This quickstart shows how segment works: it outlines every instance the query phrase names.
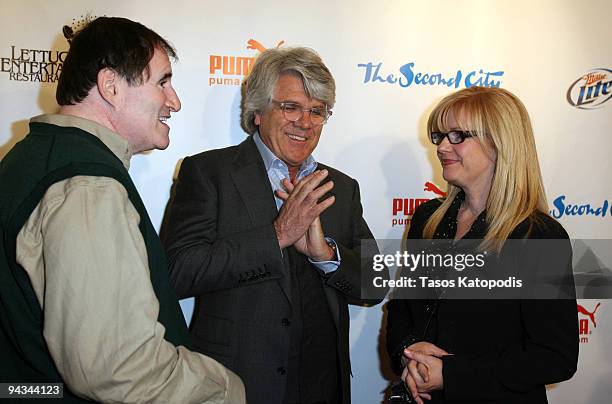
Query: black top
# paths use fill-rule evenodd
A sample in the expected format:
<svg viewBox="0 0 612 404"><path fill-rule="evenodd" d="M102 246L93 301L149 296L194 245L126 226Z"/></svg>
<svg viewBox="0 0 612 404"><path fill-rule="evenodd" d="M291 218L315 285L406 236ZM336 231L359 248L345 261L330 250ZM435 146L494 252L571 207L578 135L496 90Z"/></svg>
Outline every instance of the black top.
<svg viewBox="0 0 612 404"><path fill-rule="evenodd" d="M452 354L443 358L443 390L432 394L432 403L463 402L515 403L547 403L545 385L569 379L576 371L578 354L578 336L576 299L554 300L439 300L434 304L438 307L427 328L429 301L423 300L395 300L389 301L387 324L387 350L397 371L400 367L398 354L410 337L421 339L426 328L425 339ZM546 214L538 213L535 221L526 220L517 226L509 238L549 239L568 239L568 235L560 224ZM465 196L460 191L434 233L434 239L454 238L459 208ZM420 239L427 220L441 204L441 200L433 200L419 206L412 219L408 239ZM467 239L482 239L487 231L486 212L482 212L463 238Z"/></svg>

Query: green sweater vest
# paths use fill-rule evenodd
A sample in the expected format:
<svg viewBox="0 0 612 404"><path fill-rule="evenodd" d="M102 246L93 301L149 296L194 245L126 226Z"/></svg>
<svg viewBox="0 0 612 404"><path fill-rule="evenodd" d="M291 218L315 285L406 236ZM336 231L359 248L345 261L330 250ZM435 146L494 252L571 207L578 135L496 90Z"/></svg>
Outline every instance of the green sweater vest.
<svg viewBox="0 0 612 404"><path fill-rule="evenodd" d="M30 123L30 134L15 146L0 163L0 382L63 382L47 349L43 334L43 314L27 274L16 262L16 239L19 232L47 190L52 184L77 175L112 177L122 184L127 191L130 200L141 217L139 227L147 249L151 281L160 306L158 320L166 329L165 339L176 345L188 346L188 331L176 295L170 284L165 253L140 197L127 171L119 159L96 137L82 130L71 127L66 128L44 123ZM73 395L64 385L64 400L78 402L83 400Z"/></svg>

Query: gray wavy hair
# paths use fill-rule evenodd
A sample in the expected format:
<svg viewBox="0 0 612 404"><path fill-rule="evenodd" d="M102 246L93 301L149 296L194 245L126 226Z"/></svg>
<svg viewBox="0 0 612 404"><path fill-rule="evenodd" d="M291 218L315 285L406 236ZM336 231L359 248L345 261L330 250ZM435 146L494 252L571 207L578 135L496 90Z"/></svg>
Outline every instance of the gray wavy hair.
<svg viewBox="0 0 612 404"><path fill-rule="evenodd" d="M241 125L246 132L251 135L258 129L254 122L256 113L263 113L270 105L278 78L284 74L292 74L300 77L304 85L304 89L307 96L325 103L329 111L333 108L335 101L335 82L329 70L315 51L305 47L296 47L292 48L279 48L269 49L261 53L256 59L251 71L242 84L241 117Z"/></svg>

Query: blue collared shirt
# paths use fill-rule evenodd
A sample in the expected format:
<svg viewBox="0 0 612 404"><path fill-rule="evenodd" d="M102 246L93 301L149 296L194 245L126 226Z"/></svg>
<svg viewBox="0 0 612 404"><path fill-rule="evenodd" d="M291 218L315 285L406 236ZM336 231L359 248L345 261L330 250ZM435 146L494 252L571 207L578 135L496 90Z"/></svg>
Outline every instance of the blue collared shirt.
<svg viewBox="0 0 612 404"><path fill-rule="evenodd" d="M260 154L263 160L267 175L273 191L280 189L284 190L282 184L282 180L289 177L289 173L288 166L271 151L261 139L259 133L254 133L253 139ZM328 274L336 270L340 264L340 253L336 243L332 238L325 237L326 240L336 244L337 261L325 261L315 262L309 259L310 262L325 273ZM311 154L301 165L296 178L300 180L314 172L318 164ZM274 194L276 204L278 211L282 206L284 201Z"/></svg>

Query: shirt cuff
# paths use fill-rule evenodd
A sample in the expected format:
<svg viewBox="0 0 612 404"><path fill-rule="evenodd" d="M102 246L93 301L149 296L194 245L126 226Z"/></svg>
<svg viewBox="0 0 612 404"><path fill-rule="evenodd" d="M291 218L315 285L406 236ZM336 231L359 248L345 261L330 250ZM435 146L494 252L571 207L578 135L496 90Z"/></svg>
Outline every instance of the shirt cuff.
<svg viewBox="0 0 612 404"><path fill-rule="evenodd" d="M322 271L327 275L328 274L335 272L338 268L341 262L340 251L336 242L332 239L326 236L325 239L328 243L333 243L336 248L335 248L337 260L329 261L314 261L308 258L309 262Z"/></svg>

